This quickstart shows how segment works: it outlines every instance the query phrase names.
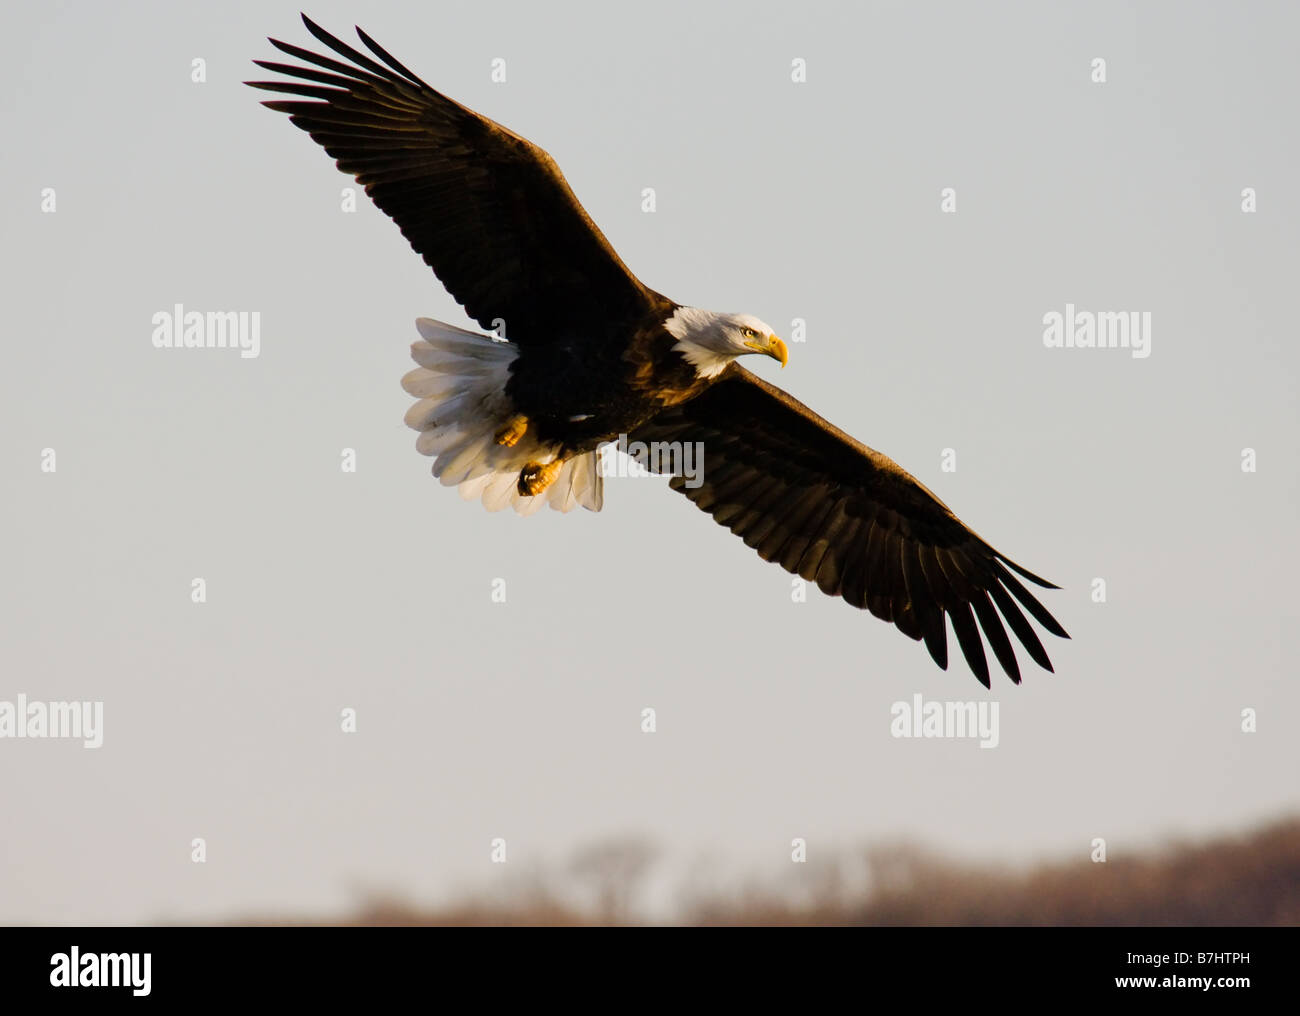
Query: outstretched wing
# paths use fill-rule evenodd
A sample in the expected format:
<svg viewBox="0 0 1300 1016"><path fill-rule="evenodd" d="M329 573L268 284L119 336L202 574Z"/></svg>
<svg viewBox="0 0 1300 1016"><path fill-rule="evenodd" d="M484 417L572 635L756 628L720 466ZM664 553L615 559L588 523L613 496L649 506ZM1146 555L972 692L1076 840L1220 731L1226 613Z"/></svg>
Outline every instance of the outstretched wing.
<svg viewBox="0 0 1300 1016"><path fill-rule="evenodd" d="M592 321L613 324L640 316L653 294L632 275L577 200L552 158L541 148L433 90L358 29L358 35L378 61L337 40L303 16L310 33L350 64L272 39L274 47L315 67L255 61L259 66L297 80L248 82L255 87L317 101L268 101L263 104L288 115L335 159L340 170L355 177L382 211L389 215L457 301L487 330L503 319L508 339L519 344L541 344L563 337L588 338Z"/></svg>
<svg viewBox="0 0 1300 1016"><path fill-rule="evenodd" d="M892 624L915 641L923 639L936 664L947 669L946 614L969 666L985 686L991 684L980 629L1005 672L1019 684L1019 665L1003 619L1034 661L1050 672L1051 662L1021 607L1049 632L1068 639L1064 629L1012 573L1046 588L1058 588L1009 561L969 529L934 495L895 462L840 431L782 390L733 363L713 386L694 399L671 408L629 436L629 441L701 442L702 485L688 488L685 477L675 475L669 483L770 561Z"/></svg>

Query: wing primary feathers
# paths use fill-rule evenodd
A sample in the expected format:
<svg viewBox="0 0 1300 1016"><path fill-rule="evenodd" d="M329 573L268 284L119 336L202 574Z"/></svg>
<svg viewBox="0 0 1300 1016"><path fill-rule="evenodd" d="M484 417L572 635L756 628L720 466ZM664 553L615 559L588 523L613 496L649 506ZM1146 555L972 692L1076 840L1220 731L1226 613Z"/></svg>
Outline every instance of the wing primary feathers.
<svg viewBox="0 0 1300 1016"><path fill-rule="evenodd" d="M932 635L928 627L925 632L925 644L933 659L940 669L946 671L948 667L948 651L946 635L946 626L944 622L944 614L941 610L939 614L939 626L936 637Z"/></svg>
<svg viewBox="0 0 1300 1016"><path fill-rule="evenodd" d="M1056 590L1061 588L1059 586L1036 575L997 552L986 544L984 544L985 548L996 561L1008 566L1023 577L1041 587Z"/></svg>
<svg viewBox="0 0 1300 1016"><path fill-rule="evenodd" d="M986 689L992 687L984 650L969 603L963 603L949 612L963 654L969 666Z"/></svg>
<svg viewBox="0 0 1300 1016"><path fill-rule="evenodd" d="M355 79L274 61L254 60L254 64L273 73L280 73L340 88L345 92L355 84ZM245 82L256 87L267 88L274 83L268 82ZM279 82L283 87L291 87L293 83Z"/></svg>
<svg viewBox="0 0 1300 1016"><path fill-rule="evenodd" d="M989 587L989 593L1017 637L1037 664L1050 672L1055 672L1051 662L1035 632L1017 606L1015 602L997 582Z"/></svg>
<svg viewBox="0 0 1300 1016"><path fill-rule="evenodd" d="M358 26L354 26L357 33L365 45L392 69L420 87L428 87L425 83L378 44L363 30Z"/></svg>
<svg viewBox="0 0 1300 1016"><path fill-rule="evenodd" d="M293 94L323 100L327 103L332 100L347 96L349 92L333 88L321 87L294 81L268 81L266 82L245 82L251 86L269 91Z"/></svg>
<svg viewBox="0 0 1300 1016"><path fill-rule="evenodd" d="M1070 638L1065 630L1031 593L1004 568L1000 568L998 577L1002 582L1038 622L1051 633L1063 638Z"/></svg>
<svg viewBox="0 0 1300 1016"><path fill-rule="evenodd" d="M378 86L388 84L388 77L378 77L328 57L323 56L301 47L269 37L268 42L286 54L332 71L342 74L353 80L357 80Z"/></svg>
<svg viewBox="0 0 1300 1016"><path fill-rule="evenodd" d="M994 608L986 592L981 592L979 596L972 599L971 605L987 640L1004 671L1015 684L1021 683L1021 676L1014 649Z"/></svg>
<svg viewBox="0 0 1300 1016"><path fill-rule="evenodd" d="M335 52L385 79L391 79L392 71L328 33L305 15L301 14L302 21L312 35ZM411 82L419 87L426 88L429 87L408 72L402 72Z"/></svg>

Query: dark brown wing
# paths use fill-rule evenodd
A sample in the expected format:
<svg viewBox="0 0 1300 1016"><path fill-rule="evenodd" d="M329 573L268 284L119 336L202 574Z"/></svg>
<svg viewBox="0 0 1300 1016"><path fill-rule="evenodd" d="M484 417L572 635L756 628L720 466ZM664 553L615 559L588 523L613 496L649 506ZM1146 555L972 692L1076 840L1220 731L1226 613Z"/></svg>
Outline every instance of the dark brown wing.
<svg viewBox="0 0 1300 1016"><path fill-rule="evenodd" d="M1002 619L1041 667L1052 671L1050 660L1021 607L1052 634L1068 638L1064 629L1012 573L1046 588L1058 588L1009 561L969 529L932 493L889 458L854 440L781 390L733 363L713 386L695 399L669 409L628 437L629 441L702 442L702 484L691 489L683 476L674 476L669 484L738 535L764 558L892 624L914 640L923 640L938 666L947 669L946 614L969 666L986 687L991 682L980 630L1006 673L1019 684L1019 666Z"/></svg>
<svg viewBox="0 0 1300 1016"><path fill-rule="evenodd" d="M589 338L592 322L613 326L644 313L650 292L632 275L577 200L554 161L544 150L428 87L357 28L359 36L378 61L335 39L304 16L303 21L314 36L350 64L271 39L275 47L320 69L257 61L258 66L299 80L247 83L255 87L304 97L317 101L267 101L264 105L290 115L291 122L311 135L393 220L458 302L487 330L503 319L507 338L519 344L542 344L560 337Z"/></svg>

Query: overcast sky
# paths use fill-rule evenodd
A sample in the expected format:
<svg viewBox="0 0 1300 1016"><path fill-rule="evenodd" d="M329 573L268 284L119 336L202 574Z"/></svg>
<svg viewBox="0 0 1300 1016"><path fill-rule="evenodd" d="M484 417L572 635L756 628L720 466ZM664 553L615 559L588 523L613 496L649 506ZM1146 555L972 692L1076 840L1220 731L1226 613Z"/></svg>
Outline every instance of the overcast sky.
<svg viewBox="0 0 1300 1016"><path fill-rule="evenodd" d="M1046 645L1058 669L984 690L957 659L943 674L920 645L838 600L792 601L791 581L656 478L609 479L602 513L491 515L436 483L402 421L415 317L469 322L389 221L367 203L341 211L346 179L316 145L240 83L276 55L265 35L316 48L289 4L24 4L10 11L1 37L6 367L1 373L0 700L102 701L104 744L0 738L0 922L128 922L342 911L362 886L437 902L611 835L642 833L678 859L708 852L727 870L797 881L790 840L806 837L810 853L907 835L962 856L1009 861L1086 855L1101 836L1113 858L1179 836L1235 830L1297 808L1297 446L1297 12L1292 4L567 4L315 3L308 13L339 35L356 21L430 84L544 146L634 273L678 302L756 314L787 335L794 318L808 323L787 367L750 365L913 473L1000 551L1065 588L1041 597L1074 637ZM914 696L1000 703L1000 745L890 737L891 706ZM154 348L152 317L175 306L260 313L260 352ZM1044 347L1044 315L1078 310L1150 313L1151 352ZM506 838L508 865L490 863L494 837ZM1242 709L1257 710L1257 733L1242 733Z"/></svg>

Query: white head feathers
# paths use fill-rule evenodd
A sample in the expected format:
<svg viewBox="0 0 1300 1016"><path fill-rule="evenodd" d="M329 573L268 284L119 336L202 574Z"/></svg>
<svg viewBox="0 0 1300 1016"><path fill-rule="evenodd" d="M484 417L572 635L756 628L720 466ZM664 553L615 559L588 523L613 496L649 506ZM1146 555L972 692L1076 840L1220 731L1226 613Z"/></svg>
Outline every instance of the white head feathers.
<svg viewBox="0 0 1300 1016"><path fill-rule="evenodd" d="M678 340L673 347L685 356L701 377L714 378L732 361L743 354L761 353L779 360L784 367L788 355L786 346L774 333L770 326L752 315L720 313L693 307L679 307L664 323L665 329Z"/></svg>

